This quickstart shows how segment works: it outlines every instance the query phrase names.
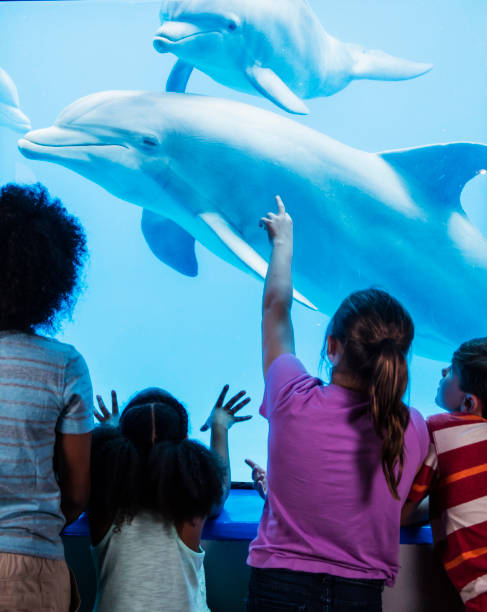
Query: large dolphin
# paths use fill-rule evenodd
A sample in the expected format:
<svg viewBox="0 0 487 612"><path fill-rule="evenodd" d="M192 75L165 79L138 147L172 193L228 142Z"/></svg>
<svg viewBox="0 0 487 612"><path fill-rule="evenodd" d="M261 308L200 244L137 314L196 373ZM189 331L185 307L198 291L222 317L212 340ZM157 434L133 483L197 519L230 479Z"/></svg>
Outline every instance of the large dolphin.
<svg viewBox="0 0 487 612"><path fill-rule="evenodd" d="M472 336L487 335L487 240L467 218L460 204L460 194L466 182L487 166L487 145L456 143L374 154L351 148L284 116L233 101L192 95L121 91L97 93L78 100L64 110L52 127L28 133L18 144L25 157L58 163L101 185L112 194L144 208L142 228L152 251L162 260L186 275L197 274L194 238L227 262L262 277L266 271L269 248L266 234L257 222L273 206L275 193L280 194L294 220L295 236L294 278L296 288L322 311L330 315L348 292L372 285L384 287L404 302L413 316L420 334L415 350L424 355L449 358L451 347Z"/></svg>
<svg viewBox="0 0 487 612"><path fill-rule="evenodd" d="M8 127L14 131L24 133L31 129L30 121L20 109L19 99L17 89L12 79L6 71L0 68L0 124Z"/></svg>
<svg viewBox="0 0 487 612"><path fill-rule="evenodd" d="M263 95L282 108L292 113L307 114L308 110L302 99L329 96L341 90L355 79L400 80L414 78L430 70L432 65L398 58L377 50L367 50L359 45L341 42L327 33L306 0L163 0L160 14L161 25L154 38L154 46L157 51L174 53L179 58L167 80L166 91L184 92L193 67L200 69L216 81L239 91Z"/></svg>

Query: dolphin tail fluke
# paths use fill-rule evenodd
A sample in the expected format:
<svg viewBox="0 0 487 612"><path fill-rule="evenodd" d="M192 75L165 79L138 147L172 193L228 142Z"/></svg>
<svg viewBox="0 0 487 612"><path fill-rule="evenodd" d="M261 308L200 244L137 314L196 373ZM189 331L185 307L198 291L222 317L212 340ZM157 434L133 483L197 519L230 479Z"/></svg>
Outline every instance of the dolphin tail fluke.
<svg viewBox="0 0 487 612"><path fill-rule="evenodd" d="M476 143L450 143L432 145L416 148L383 152L378 154L399 173L406 178L408 184L413 190L416 188L428 193L430 200L439 204L446 213L454 210L461 211L460 196L465 184L477 175L487 171L487 145Z"/></svg>
<svg viewBox="0 0 487 612"><path fill-rule="evenodd" d="M145 239L152 252L158 259L178 272L187 276L194 277L198 275L198 265L195 253L195 240L191 235L178 225L165 217L144 209L141 221L141 228Z"/></svg>
<svg viewBox="0 0 487 612"><path fill-rule="evenodd" d="M174 65L170 73L166 83L166 92L185 93L189 79L193 70L193 66L183 60L178 59Z"/></svg>
<svg viewBox="0 0 487 612"><path fill-rule="evenodd" d="M352 72L353 78L360 79L387 80L404 80L418 77L426 73L432 69L433 65L428 63L420 63L396 57L379 50L368 50L354 44L350 44L349 49L355 61Z"/></svg>
<svg viewBox="0 0 487 612"><path fill-rule="evenodd" d="M275 72L268 68L264 68L260 66L254 65L248 67L246 71L247 78L253 87L262 95L266 97L275 104L286 111L291 113L304 115L309 114L309 110L302 100L289 88Z"/></svg>
<svg viewBox="0 0 487 612"><path fill-rule="evenodd" d="M222 242L239 264L238 267L258 278L265 279L267 272L268 264L243 238L236 233L228 223L218 213L207 212L199 215L200 218ZM317 308L304 296L295 290L293 290L293 298L310 309L317 310Z"/></svg>

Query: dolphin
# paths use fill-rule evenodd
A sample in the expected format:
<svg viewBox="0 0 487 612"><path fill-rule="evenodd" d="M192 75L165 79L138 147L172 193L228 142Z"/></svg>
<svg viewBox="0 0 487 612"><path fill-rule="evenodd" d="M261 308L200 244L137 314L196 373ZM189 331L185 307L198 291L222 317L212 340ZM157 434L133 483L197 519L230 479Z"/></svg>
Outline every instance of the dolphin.
<svg viewBox="0 0 487 612"><path fill-rule="evenodd" d="M197 274L195 239L226 262L261 278L266 275L269 246L266 234L257 222L273 206L275 194L280 194L293 218L295 236L294 283L304 302L330 315L345 295L364 286L381 286L401 300L411 312L419 332L415 351L426 356L449 359L452 347L469 337L487 335L487 240L468 219L459 201L465 183L487 167L487 145L472 143L441 144L375 154L354 149L285 116L234 101L187 94L119 91L90 94L67 107L51 127L30 132L18 142L20 150L27 158L58 163L97 183L115 196L144 208L142 229L151 249L163 261L189 277Z"/></svg>
<svg viewBox="0 0 487 612"><path fill-rule="evenodd" d="M20 104L17 89L12 79L6 71L0 68L0 124L8 127L14 131L24 133L31 129L31 125L30 121L23 112L19 108Z"/></svg>
<svg viewBox="0 0 487 612"><path fill-rule="evenodd" d="M184 92L193 67L198 68L216 81L231 88L250 94L261 94L286 111L298 114L307 114L308 110L302 99L329 96L343 89L354 79L401 80L417 77L429 71L433 65L397 58L378 50L368 50L356 44L344 43L326 33L307 0L163 0L160 12L161 25L152 42L159 53L171 52L179 58L166 83L166 91Z"/></svg>

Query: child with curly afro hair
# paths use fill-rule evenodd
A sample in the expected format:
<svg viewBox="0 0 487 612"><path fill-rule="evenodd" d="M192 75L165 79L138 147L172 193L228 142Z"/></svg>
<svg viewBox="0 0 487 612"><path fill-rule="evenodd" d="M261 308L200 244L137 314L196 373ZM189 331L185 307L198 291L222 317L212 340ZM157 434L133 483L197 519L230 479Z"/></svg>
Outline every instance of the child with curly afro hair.
<svg viewBox="0 0 487 612"><path fill-rule="evenodd" d="M75 520L85 507L89 497L91 432L93 425L93 403L91 381L85 361L74 347L41 334L54 332L63 319L71 313L80 289L80 276L87 253L84 230L77 219L69 214L58 199L51 199L47 190L40 184L29 186L9 184L0 189L0 583L0 610L39 609L68 612L71 602L71 582L60 535L64 525Z"/></svg>

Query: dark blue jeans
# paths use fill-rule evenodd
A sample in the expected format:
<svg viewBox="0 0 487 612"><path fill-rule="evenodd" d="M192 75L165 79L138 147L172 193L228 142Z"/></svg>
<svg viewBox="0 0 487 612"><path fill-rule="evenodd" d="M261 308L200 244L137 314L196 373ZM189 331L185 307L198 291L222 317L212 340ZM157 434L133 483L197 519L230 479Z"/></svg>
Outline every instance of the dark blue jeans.
<svg viewBox="0 0 487 612"><path fill-rule="evenodd" d="M247 605L247 612L360 612L382 612L382 593L384 586L384 580L349 579L325 574L316 574L279 569L262 569L252 568Z"/></svg>

